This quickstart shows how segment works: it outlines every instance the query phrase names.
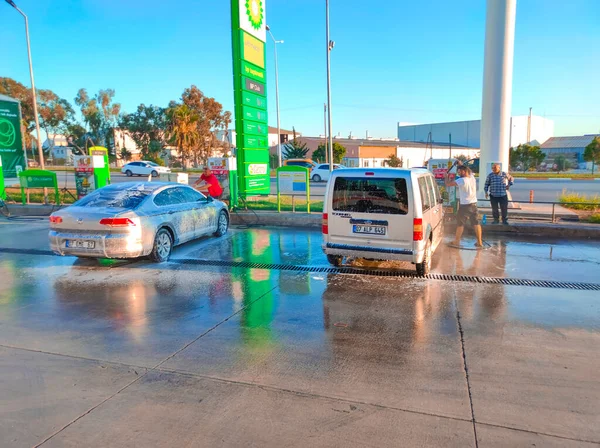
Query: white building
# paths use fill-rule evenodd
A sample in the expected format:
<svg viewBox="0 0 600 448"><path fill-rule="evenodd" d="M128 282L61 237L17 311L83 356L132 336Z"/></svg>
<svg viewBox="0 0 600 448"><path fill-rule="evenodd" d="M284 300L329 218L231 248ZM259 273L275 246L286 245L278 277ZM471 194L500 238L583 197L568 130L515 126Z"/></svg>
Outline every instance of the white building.
<svg viewBox="0 0 600 448"><path fill-rule="evenodd" d="M427 142L431 132L431 140L435 143L450 143L474 148L480 148L481 119L467 121L410 125L398 123L398 137L400 141L419 142ZM512 148L520 144L532 142L540 145L554 135L554 121L535 115L516 116L511 118L511 130L510 143Z"/></svg>

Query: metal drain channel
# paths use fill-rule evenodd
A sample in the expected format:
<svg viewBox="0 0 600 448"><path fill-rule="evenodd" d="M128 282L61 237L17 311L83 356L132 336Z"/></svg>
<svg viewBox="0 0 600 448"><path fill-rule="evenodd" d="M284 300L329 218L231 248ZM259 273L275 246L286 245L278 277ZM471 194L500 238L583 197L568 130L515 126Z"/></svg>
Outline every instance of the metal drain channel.
<svg viewBox="0 0 600 448"><path fill-rule="evenodd" d="M359 275L386 277L421 278L436 280L488 284L494 284L559 289L566 289L588 291L600 291L600 284L588 283L524 279L450 274L431 273L423 277L418 276L415 272L386 270L364 269L349 267L327 267L281 264L273 264L242 261L241 262L225 260L193 259L171 259L169 263L188 265L251 269L259 269L300 272ZM7 248L0 248L0 253L38 255L49 255L54 256L54 252L47 250Z"/></svg>
<svg viewBox="0 0 600 448"><path fill-rule="evenodd" d="M487 277L467 275L446 274L432 273L422 277L413 272L407 271L378 270L370 269L361 269L349 267L318 267L298 265L257 263L244 261L240 262L223 260L193 259L171 259L170 263L189 265L235 268L254 269L260 269L303 272L337 274L363 275L385 277L422 278L445 281L465 282L485 284L493 284L560 289L566 289L592 291L600 291L600 284L525 279L493 277Z"/></svg>

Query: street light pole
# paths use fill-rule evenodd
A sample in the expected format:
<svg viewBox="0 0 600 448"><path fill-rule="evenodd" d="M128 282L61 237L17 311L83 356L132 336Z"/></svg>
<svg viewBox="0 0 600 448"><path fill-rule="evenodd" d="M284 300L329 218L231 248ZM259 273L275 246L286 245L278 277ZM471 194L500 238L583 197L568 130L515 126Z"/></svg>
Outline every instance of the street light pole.
<svg viewBox="0 0 600 448"><path fill-rule="evenodd" d="M278 69L277 48L277 44L282 44L285 42L282 40L276 40L273 35L271 31L269 26L267 24L266 29L273 40L274 46L275 75L276 87L276 111L277 117L278 141L278 166L281 167L282 165L281 137L280 120L280 114L278 82Z"/></svg>
<svg viewBox="0 0 600 448"><path fill-rule="evenodd" d="M32 64L28 23L28 18L24 12L19 9L13 0L5 0L8 4L18 11L23 17L25 21L26 36L29 66L31 83L34 114L36 129L38 153L41 169L45 169L45 166L42 148L40 128L38 115L36 94ZM47 195L45 195L45 199L47 199Z"/></svg>
<svg viewBox="0 0 600 448"><path fill-rule="evenodd" d="M330 40L329 21L329 0L325 0L326 10L326 29L327 51L327 105L328 119L329 159L329 169L331 173L333 170L333 162L334 164L333 151L331 113L331 91L330 68L330 53L336 43Z"/></svg>

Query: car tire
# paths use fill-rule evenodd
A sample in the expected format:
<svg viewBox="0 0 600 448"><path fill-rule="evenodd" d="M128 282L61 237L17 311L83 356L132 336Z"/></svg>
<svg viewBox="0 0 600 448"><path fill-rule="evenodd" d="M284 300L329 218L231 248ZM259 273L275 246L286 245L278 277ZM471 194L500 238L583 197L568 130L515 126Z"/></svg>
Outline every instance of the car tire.
<svg viewBox="0 0 600 448"><path fill-rule="evenodd" d="M431 242L428 238L425 248L424 252L424 257L422 262L416 264L416 271L419 276L424 276L430 273L431 265L431 261L432 253L431 246Z"/></svg>
<svg viewBox="0 0 600 448"><path fill-rule="evenodd" d="M336 267L338 267L342 265L343 257L341 256L328 254L327 257L328 262L332 265Z"/></svg>
<svg viewBox="0 0 600 448"><path fill-rule="evenodd" d="M218 218L217 223L217 229L215 233L214 232L214 236L219 237L220 237L226 234L228 230L229 222L229 217L228 217L226 212L225 211L221 211Z"/></svg>
<svg viewBox="0 0 600 448"><path fill-rule="evenodd" d="M150 255L150 260L157 262L164 262L168 260L171 254L173 246L173 239L170 233L166 228L162 228L156 234L152 251Z"/></svg>
<svg viewBox="0 0 600 448"><path fill-rule="evenodd" d="M132 171L130 170L126 170L125 174L126 174L127 177L131 177L132 175Z"/></svg>
<svg viewBox="0 0 600 448"><path fill-rule="evenodd" d="M151 176L154 177L159 177L159 175L157 171L153 170L151 173Z"/></svg>
<svg viewBox="0 0 600 448"><path fill-rule="evenodd" d="M316 182L321 182L322 179L321 178L318 174L315 174L312 178L313 181Z"/></svg>

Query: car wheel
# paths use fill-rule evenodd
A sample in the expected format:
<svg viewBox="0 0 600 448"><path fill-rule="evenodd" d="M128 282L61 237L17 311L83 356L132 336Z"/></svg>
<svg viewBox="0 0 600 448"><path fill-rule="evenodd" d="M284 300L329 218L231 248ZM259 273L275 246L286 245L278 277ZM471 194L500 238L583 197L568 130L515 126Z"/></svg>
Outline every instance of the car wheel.
<svg viewBox="0 0 600 448"><path fill-rule="evenodd" d="M315 174L312 179L315 182L321 182L321 177L317 174Z"/></svg>
<svg viewBox="0 0 600 448"><path fill-rule="evenodd" d="M173 246L173 240L170 233L167 229L163 228L157 232L154 243L153 249L150 255L151 259L156 262L164 262L168 260L172 250Z"/></svg>
<svg viewBox="0 0 600 448"><path fill-rule="evenodd" d="M225 211L221 211L219 215L218 221L217 224L217 231L213 234L217 237L220 237L226 234L228 229L229 221L229 219L226 212Z"/></svg>
<svg viewBox="0 0 600 448"><path fill-rule="evenodd" d="M158 177L159 175L157 171L153 170L151 173L151 176L154 177Z"/></svg>
<svg viewBox="0 0 600 448"><path fill-rule="evenodd" d="M416 264L416 271L419 276L423 276L427 275L430 271L432 254L431 242L432 241L428 240L425 247L424 253L424 257L422 262Z"/></svg>
<svg viewBox="0 0 600 448"><path fill-rule="evenodd" d="M341 266L343 258L342 256L328 254L327 257L328 262L332 265L336 267L337 267Z"/></svg>
<svg viewBox="0 0 600 448"><path fill-rule="evenodd" d="M126 174L127 177L131 177L132 175L132 174L131 170L126 170L125 174Z"/></svg>

